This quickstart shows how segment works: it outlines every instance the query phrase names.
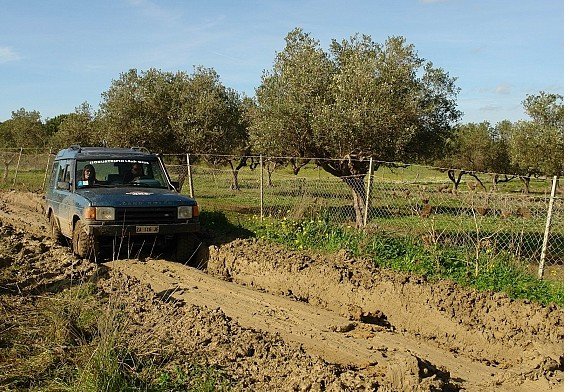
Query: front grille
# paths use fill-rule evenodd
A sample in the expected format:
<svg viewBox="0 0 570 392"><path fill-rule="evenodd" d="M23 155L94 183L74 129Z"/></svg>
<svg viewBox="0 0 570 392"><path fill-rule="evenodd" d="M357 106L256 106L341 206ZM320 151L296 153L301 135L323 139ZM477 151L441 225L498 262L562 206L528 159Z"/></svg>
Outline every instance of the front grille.
<svg viewBox="0 0 570 392"><path fill-rule="evenodd" d="M115 220L120 224L130 225L133 224L162 224L175 223L177 220L177 207L160 207L150 208L128 207L126 208L116 208L115 213Z"/></svg>

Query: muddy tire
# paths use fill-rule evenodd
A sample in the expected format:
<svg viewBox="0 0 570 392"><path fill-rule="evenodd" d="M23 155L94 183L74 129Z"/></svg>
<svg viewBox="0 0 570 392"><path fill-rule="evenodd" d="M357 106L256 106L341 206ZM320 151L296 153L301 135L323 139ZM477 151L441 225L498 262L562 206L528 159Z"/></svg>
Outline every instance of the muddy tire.
<svg viewBox="0 0 570 392"><path fill-rule="evenodd" d="M191 234L183 233L185 234L178 234L175 240L176 242L174 259L178 262L185 263L189 263L194 254L199 243L198 239L195 235Z"/></svg>
<svg viewBox="0 0 570 392"><path fill-rule="evenodd" d="M63 236L60 230L59 226L53 213L51 213L49 217L50 237L54 240L59 244L63 244Z"/></svg>
<svg viewBox="0 0 570 392"><path fill-rule="evenodd" d="M72 241L72 247L73 253L82 258L88 259L95 262L97 255L96 243L92 235L85 232L84 227L81 221L77 221L75 225L73 230Z"/></svg>

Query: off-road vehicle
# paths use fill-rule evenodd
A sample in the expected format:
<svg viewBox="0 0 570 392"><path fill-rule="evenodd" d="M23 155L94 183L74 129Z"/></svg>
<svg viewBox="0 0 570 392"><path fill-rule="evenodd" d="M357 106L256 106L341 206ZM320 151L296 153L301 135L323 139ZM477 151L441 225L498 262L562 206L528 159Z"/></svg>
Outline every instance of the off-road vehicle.
<svg viewBox="0 0 570 392"><path fill-rule="evenodd" d="M161 157L141 148L112 148L72 146L58 152L55 158L46 194L45 212L49 221L52 234L55 238L70 240L73 252L79 256L97 261L104 249L110 249L117 254L124 251L133 252L144 248L171 249L176 260L186 262L195 252L197 243L195 234L199 231L199 212L196 200L177 193L178 184L171 181Z"/></svg>

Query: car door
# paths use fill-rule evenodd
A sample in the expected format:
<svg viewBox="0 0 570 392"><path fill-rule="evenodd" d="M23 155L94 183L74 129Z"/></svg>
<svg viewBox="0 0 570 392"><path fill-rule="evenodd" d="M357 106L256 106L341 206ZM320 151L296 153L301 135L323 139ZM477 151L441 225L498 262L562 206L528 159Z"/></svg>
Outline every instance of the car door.
<svg viewBox="0 0 570 392"><path fill-rule="evenodd" d="M70 214L70 199L72 199L72 169L71 160L61 160L57 169L57 177L55 182L53 185L52 200L53 212L59 223L60 229L63 235L67 237L71 237L72 224Z"/></svg>

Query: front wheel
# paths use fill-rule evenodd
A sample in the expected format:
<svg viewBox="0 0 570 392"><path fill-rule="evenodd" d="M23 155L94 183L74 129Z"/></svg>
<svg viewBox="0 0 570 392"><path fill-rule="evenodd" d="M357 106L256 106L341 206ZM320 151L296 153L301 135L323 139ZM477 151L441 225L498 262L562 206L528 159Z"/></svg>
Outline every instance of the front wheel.
<svg viewBox="0 0 570 392"><path fill-rule="evenodd" d="M97 253L96 241L93 236L89 234L85 231L83 223L78 220L74 226L72 237L72 249L74 253L81 258L88 259L92 261L96 261Z"/></svg>

